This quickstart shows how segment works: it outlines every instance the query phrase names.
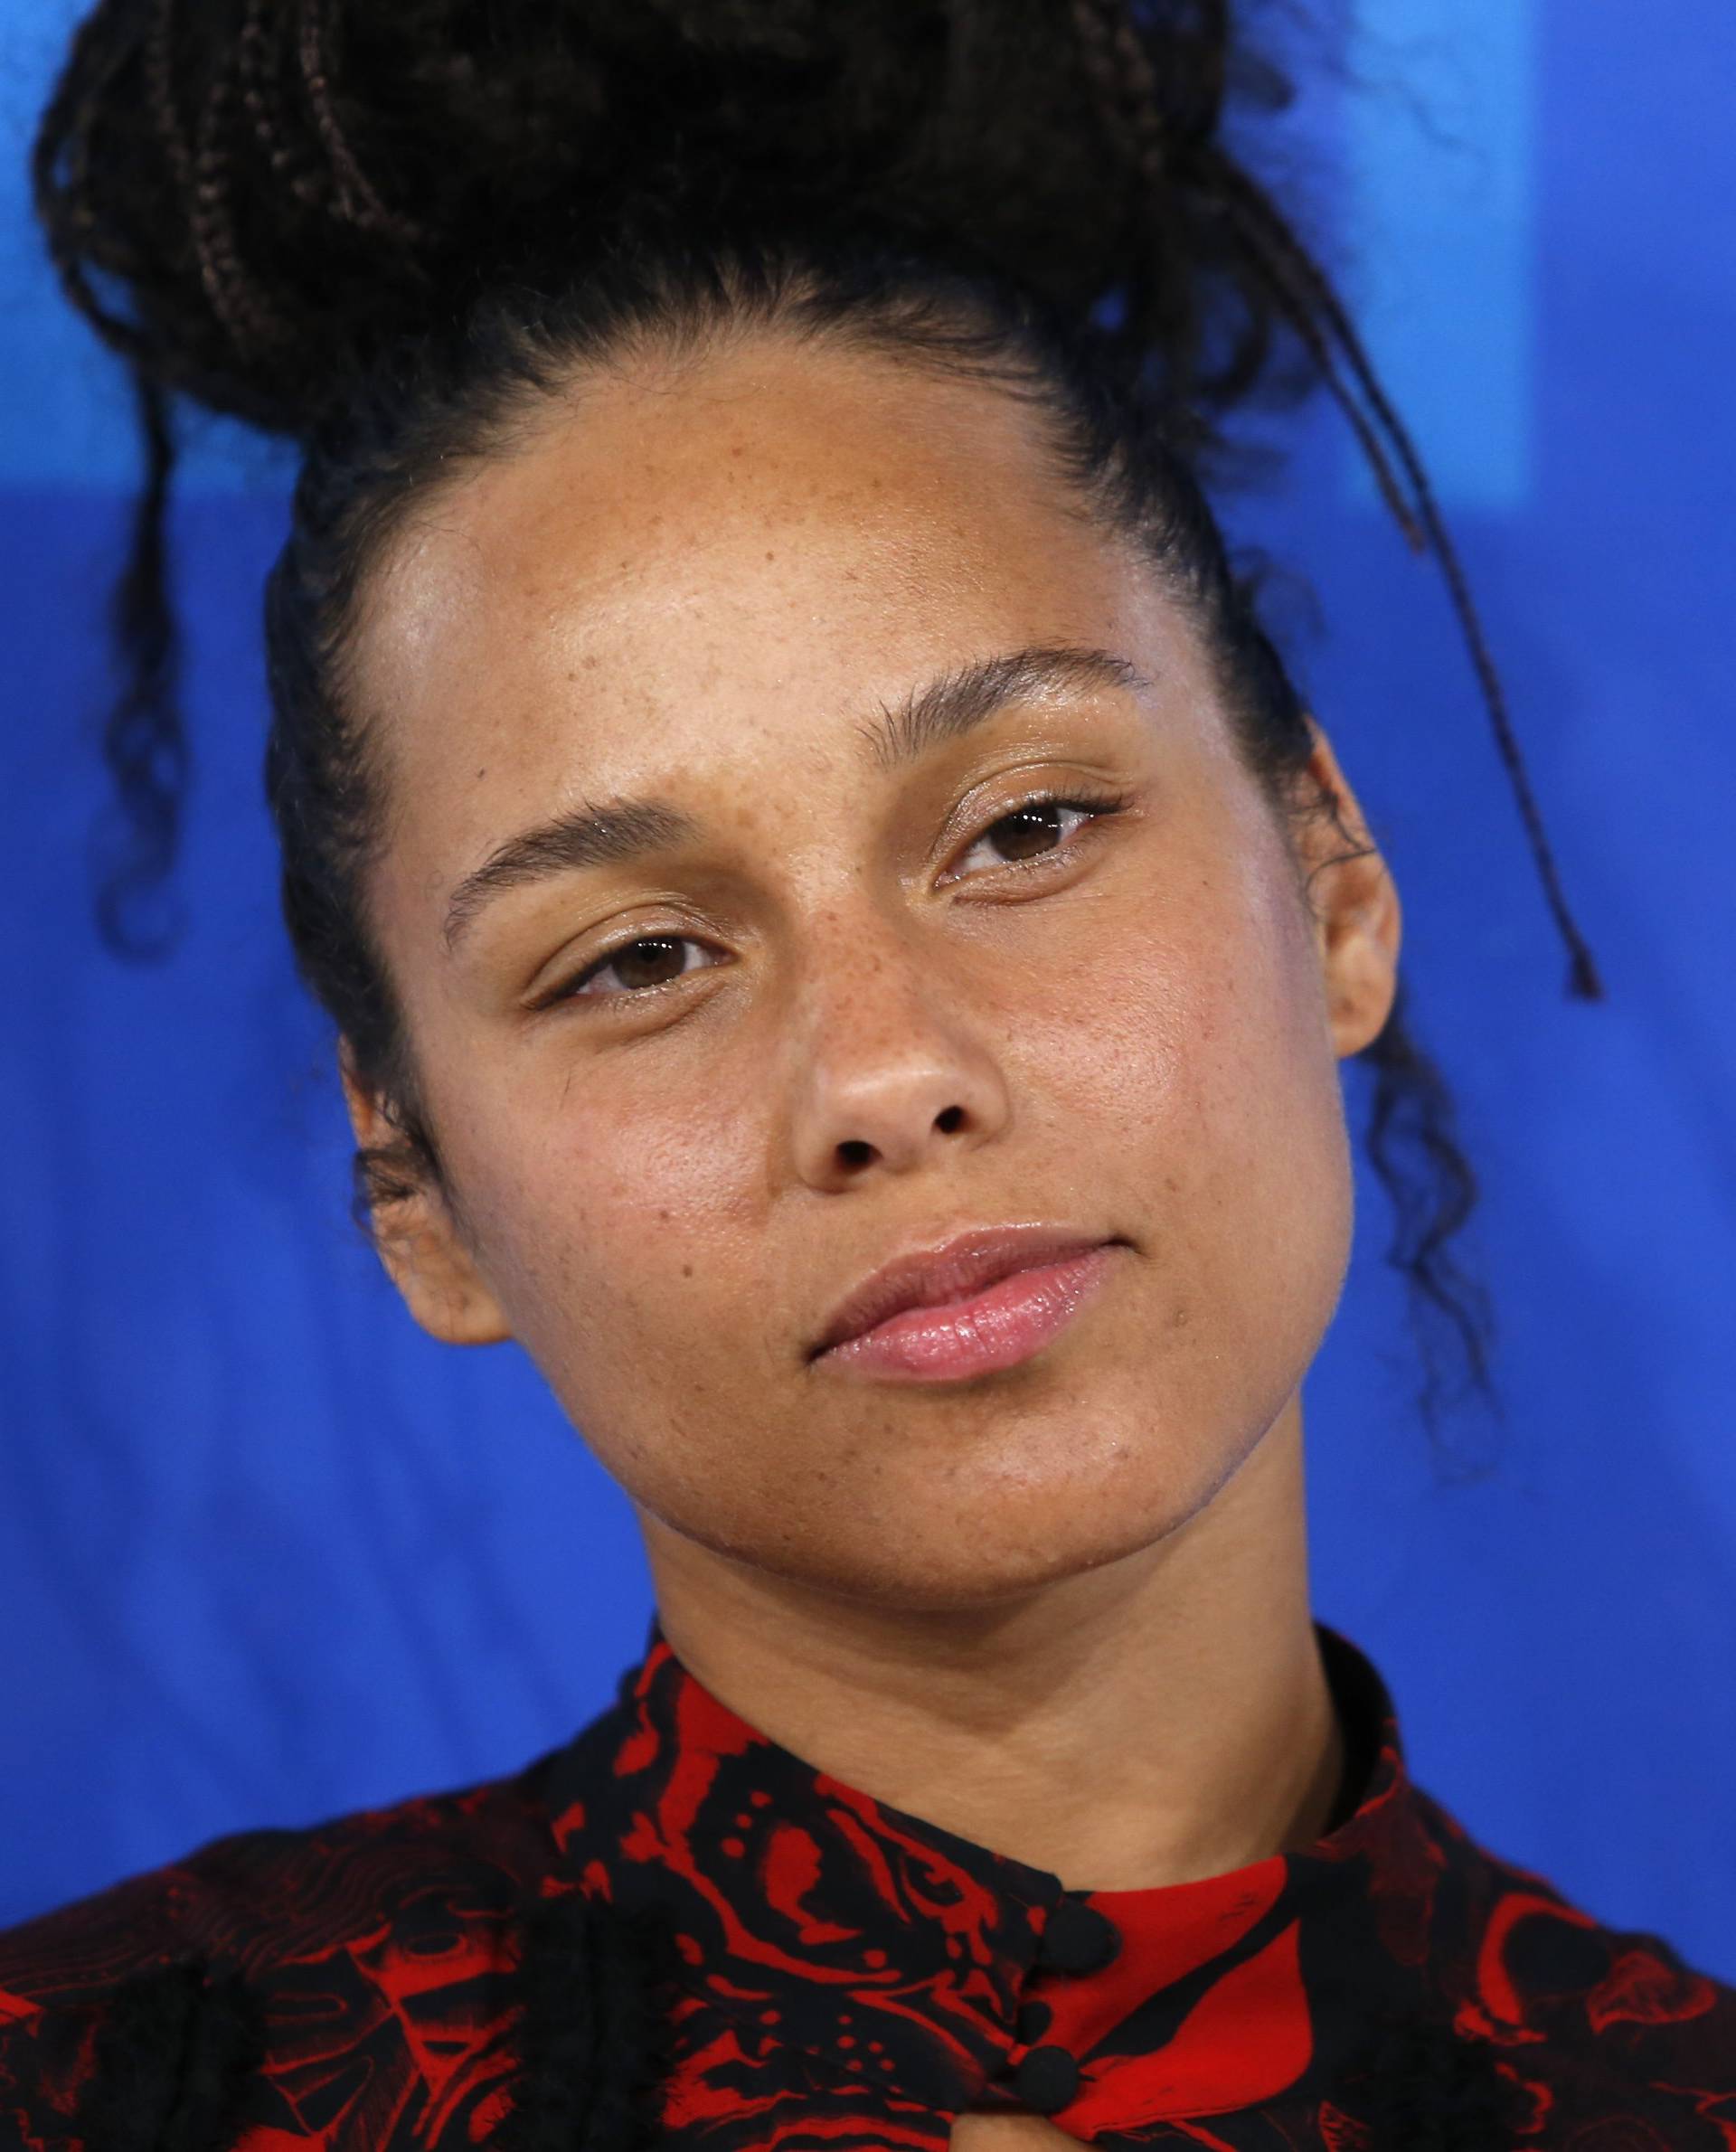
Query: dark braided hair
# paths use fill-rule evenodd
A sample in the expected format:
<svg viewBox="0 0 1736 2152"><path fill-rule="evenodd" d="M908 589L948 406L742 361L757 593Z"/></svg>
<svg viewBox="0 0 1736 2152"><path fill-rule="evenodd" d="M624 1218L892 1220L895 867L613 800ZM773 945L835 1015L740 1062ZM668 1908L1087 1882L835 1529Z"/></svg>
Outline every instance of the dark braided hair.
<svg viewBox="0 0 1736 2152"><path fill-rule="evenodd" d="M398 1136L357 1156L353 1211L363 1226L442 1171L397 1002L368 923L364 887L381 820L378 776L345 680L358 590L410 505L504 443L518 413L625 350L701 346L748 326L881 352L895 363L976 380L1031 407L1061 476L1090 514L1136 537L1207 637L1241 751L1283 816L1327 816L1352 848L1335 798L1307 780L1312 741L1303 703L1260 621L1251 579L1231 563L1202 489L1233 466L1230 416L1321 381L1346 414L1403 535L1445 572L1580 997L1602 998L1595 966L1567 908L1468 590L1420 462L1324 271L1223 136L1232 104L1281 105L1288 83L1234 34L1223 0L100 0L79 32L34 146L35 202L67 294L133 370L147 448L147 477L114 624L128 672L104 745L131 832L98 898L103 935L118 953L150 957L168 942L156 901L173 860L186 769L165 536L178 396L295 439L304 451L288 538L268 585L269 797L281 843L284 910L298 967ZM1407 1278L1429 1376L1420 1403L1433 1436L1442 1392L1429 1325L1445 1319L1489 1402L1487 1298L1448 1251L1478 1193L1439 1071L1410 1033L1402 980L1388 1023L1360 1057L1373 1073L1367 1147L1395 1208L1388 1260Z"/></svg>
<svg viewBox="0 0 1736 2152"><path fill-rule="evenodd" d="M239 1970L194 1953L134 1975L117 1986L97 2022L93 2058L73 2119L77 2141L103 2152L210 2152L233 2143L249 2081L266 2059L269 2039L258 1996Z"/></svg>

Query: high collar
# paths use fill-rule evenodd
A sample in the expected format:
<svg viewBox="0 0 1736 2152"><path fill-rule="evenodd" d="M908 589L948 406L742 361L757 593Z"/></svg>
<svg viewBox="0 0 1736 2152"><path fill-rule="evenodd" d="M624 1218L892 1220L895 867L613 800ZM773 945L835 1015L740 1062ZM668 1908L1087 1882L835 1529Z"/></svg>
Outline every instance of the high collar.
<svg viewBox="0 0 1736 2152"><path fill-rule="evenodd" d="M617 1703L554 1759L547 1792L556 1839L572 1881L625 1908L655 1907L673 1923L688 1975L664 2122L675 2137L690 2126L711 2146L770 2142L771 2115L872 2116L890 2144L945 2147L950 2119L967 2109L1033 2108L1080 2141L1252 2106L1327 2082L1365 2032L1370 1995L1420 2005L1431 1982L1430 1918L1444 1856L1439 1820L1410 1780L1391 1696L1374 1666L1342 1635L1316 1625L1347 1756L1335 1826L1307 1849L1275 1855L1208 1879L1141 1889L1069 1892L1054 1874L1002 1855L876 1799L807 1763L735 1713L684 1666L654 1620L646 1657L623 1677Z"/></svg>

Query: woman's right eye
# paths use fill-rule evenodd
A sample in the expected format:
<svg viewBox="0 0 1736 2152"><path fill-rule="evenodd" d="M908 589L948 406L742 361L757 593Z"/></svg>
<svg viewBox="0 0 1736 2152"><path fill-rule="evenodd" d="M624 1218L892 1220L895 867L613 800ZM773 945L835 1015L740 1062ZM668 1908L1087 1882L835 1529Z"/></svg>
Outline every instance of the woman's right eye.
<svg viewBox="0 0 1736 2152"><path fill-rule="evenodd" d="M703 947L693 937L670 934L637 937L606 952L550 996L545 1005L578 999L639 999L684 975L689 970L708 966L688 966L680 953ZM614 990L598 990L592 984L613 972L621 984Z"/></svg>

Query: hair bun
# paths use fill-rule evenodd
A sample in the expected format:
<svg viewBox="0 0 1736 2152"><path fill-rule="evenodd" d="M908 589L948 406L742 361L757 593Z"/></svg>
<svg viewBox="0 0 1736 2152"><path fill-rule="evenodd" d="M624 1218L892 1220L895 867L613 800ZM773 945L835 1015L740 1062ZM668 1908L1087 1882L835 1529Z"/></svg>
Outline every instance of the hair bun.
<svg viewBox="0 0 1736 2152"><path fill-rule="evenodd" d="M1189 191L1189 157L1215 130L1230 61L1222 9L1177 0L1141 32L1105 0L1007 0L990 8L919 0L515 0L500 6L459 0L101 0L80 31L36 143L37 203L72 299L151 381L275 431L305 433L336 385L388 342L448 316L492 278L580 275L637 197L713 199L735 187L832 201L975 250L1055 299L1087 307L1128 275L1155 156L1169 156L1175 170L1167 286L1210 277L1223 242ZM1129 125L1129 66L1162 86L1164 144ZM1283 91L1270 72L1244 78L1262 102ZM1197 320L1199 293L1164 318Z"/></svg>

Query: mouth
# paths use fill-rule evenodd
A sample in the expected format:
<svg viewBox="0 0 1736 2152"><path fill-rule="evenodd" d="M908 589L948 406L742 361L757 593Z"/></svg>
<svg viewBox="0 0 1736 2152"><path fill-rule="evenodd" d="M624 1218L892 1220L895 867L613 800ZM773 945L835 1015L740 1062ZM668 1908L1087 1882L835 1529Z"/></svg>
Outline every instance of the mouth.
<svg viewBox="0 0 1736 2152"><path fill-rule="evenodd" d="M991 1229L960 1235L939 1249L910 1254L885 1266L848 1296L807 1356L810 1364L903 1380L956 1380L1017 1364L1033 1355L1071 1322L1118 1266L1118 1252L1130 1247L1125 1238L1043 1227Z"/></svg>

